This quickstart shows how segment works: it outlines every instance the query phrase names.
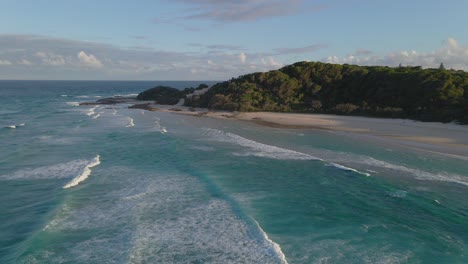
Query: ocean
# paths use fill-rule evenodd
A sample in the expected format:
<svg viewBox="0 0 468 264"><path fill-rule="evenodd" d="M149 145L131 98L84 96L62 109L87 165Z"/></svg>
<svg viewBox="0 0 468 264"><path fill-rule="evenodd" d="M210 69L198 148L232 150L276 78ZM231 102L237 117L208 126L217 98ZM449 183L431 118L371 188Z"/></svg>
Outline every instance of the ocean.
<svg viewBox="0 0 468 264"><path fill-rule="evenodd" d="M0 81L0 263L468 263L468 165L465 159L407 148L391 143L368 140L343 132L300 129L284 129L265 127L253 123L130 109L126 104L115 105L77 106L81 102L119 95L130 96L157 85L167 85L179 88L197 85L201 82L19 81Z"/></svg>

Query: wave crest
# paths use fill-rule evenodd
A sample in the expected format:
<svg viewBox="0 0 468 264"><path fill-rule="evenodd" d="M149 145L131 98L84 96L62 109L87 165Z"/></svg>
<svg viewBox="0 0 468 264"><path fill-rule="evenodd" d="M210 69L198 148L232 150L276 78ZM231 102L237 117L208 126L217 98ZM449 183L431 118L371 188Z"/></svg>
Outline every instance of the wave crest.
<svg viewBox="0 0 468 264"><path fill-rule="evenodd" d="M269 158L284 160L318 160L322 161L322 159L303 153L292 150L287 149L265 144L248 139L235 134L214 129L204 129L210 137L218 141L227 142L239 145L248 148L252 151L246 153L238 154L236 155L243 156L253 156Z"/></svg>
<svg viewBox="0 0 468 264"><path fill-rule="evenodd" d="M91 173L91 168L96 166L100 164L100 156L98 155L87 165L86 165L81 174L76 177L64 186L63 187L64 189L72 187L77 185L88 178L88 177Z"/></svg>

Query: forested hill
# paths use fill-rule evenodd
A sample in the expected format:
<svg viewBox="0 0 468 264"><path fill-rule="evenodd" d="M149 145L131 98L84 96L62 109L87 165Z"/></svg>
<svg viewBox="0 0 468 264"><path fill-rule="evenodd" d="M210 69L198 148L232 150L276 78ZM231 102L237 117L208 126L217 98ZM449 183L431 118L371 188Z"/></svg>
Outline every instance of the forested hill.
<svg viewBox="0 0 468 264"><path fill-rule="evenodd" d="M409 118L426 121L440 121L445 122L456 121L468 124L468 73L463 71L447 70L442 66L437 69L423 69L419 67L397 67L342 65L314 62L299 62L278 70L262 73L254 73L214 85L206 94L187 103L188 105L228 110L247 111L270 111L324 113Z"/></svg>

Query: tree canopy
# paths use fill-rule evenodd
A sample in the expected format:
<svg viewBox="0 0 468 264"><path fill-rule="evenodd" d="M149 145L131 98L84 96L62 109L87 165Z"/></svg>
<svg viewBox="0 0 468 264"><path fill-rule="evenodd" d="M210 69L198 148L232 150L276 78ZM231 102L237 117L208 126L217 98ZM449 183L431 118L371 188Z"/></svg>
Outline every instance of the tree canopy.
<svg viewBox="0 0 468 264"><path fill-rule="evenodd" d="M332 64L317 62L298 62L278 70L266 72L260 72L244 75L232 80L216 84L206 93L198 99L190 102L191 106L206 107L216 109L244 111L270 111L324 113L376 116L388 117L409 118L425 121L440 121L445 122L456 121L468 123L468 73L463 71L449 70L442 66L437 69L424 69L420 67L401 66L397 67L344 65Z"/></svg>

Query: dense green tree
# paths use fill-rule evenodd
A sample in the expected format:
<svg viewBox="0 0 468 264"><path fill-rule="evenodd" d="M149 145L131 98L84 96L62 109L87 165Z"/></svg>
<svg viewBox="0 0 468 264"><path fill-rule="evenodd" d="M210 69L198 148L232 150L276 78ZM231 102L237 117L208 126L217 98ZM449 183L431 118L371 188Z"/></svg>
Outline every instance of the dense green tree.
<svg viewBox="0 0 468 264"><path fill-rule="evenodd" d="M248 74L232 80L214 85L207 93L190 104L194 106L210 107L216 109L230 109L242 111L314 112L344 114L358 114L362 115L410 118L421 120L440 121L448 122L454 120L468 123L468 73L462 71L446 70L442 63L440 69L424 69L419 66L397 66L399 67L343 65L314 62L299 62L274 71ZM217 94L225 97L217 97L211 101Z"/></svg>

